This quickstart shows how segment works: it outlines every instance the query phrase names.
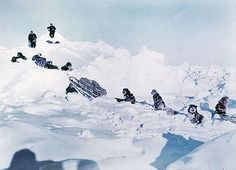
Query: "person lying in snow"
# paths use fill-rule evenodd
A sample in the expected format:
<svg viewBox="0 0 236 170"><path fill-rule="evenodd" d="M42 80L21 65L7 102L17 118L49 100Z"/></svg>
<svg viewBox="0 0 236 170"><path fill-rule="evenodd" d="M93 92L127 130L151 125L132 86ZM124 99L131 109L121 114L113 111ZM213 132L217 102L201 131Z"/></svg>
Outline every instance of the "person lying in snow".
<svg viewBox="0 0 236 170"><path fill-rule="evenodd" d="M190 106L189 104L188 112L187 116L188 116L191 122L191 123L196 124L194 123L198 124L202 123L202 119L205 117L203 116L202 115L198 113L197 108L197 106L193 104L191 104Z"/></svg>
<svg viewBox="0 0 236 170"><path fill-rule="evenodd" d="M52 61L46 61L46 58L42 57L42 54L40 53L38 54L33 56L32 59L35 63L37 65L44 68L51 69L58 69L58 67L52 64Z"/></svg>
<svg viewBox="0 0 236 170"><path fill-rule="evenodd" d="M135 104L135 99L134 95L130 92L128 88L123 88L122 92L124 96L124 99L122 99L116 98L117 102L127 101L128 102L132 102L130 103Z"/></svg>
<svg viewBox="0 0 236 170"><path fill-rule="evenodd" d="M227 116L226 114L226 110L227 106L229 103L229 97L225 96L220 99L215 107L215 111L213 115L212 114L212 118L213 118L215 114L219 114L220 117L223 118Z"/></svg>
<svg viewBox="0 0 236 170"><path fill-rule="evenodd" d="M18 51L17 56L13 56L11 60L11 62L14 62L12 63L17 62L18 62L17 59L21 59L26 60L28 59L20 52L19 53Z"/></svg>
<svg viewBox="0 0 236 170"><path fill-rule="evenodd" d="M154 88L151 92L151 93L153 96L153 100L154 102L153 107L158 110L163 110L167 107L166 106L162 98L159 94Z"/></svg>
<svg viewBox="0 0 236 170"><path fill-rule="evenodd" d="M72 66L71 62L67 62L66 65L62 66L61 69L63 71L72 71L73 69L72 70Z"/></svg>

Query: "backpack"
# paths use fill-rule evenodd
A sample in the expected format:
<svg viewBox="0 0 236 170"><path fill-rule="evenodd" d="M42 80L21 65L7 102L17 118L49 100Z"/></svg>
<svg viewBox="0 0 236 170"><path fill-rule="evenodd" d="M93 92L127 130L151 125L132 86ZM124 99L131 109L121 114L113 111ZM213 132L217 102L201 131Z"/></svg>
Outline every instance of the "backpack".
<svg viewBox="0 0 236 170"><path fill-rule="evenodd" d="M72 76L69 77L70 84L69 86L74 88L77 92L80 92L83 96L88 97L91 101L94 98L102 96L105 96L107 94L106 90L99 85L96 81L88 79L89 78L80 78L79 80Z"/></svg>

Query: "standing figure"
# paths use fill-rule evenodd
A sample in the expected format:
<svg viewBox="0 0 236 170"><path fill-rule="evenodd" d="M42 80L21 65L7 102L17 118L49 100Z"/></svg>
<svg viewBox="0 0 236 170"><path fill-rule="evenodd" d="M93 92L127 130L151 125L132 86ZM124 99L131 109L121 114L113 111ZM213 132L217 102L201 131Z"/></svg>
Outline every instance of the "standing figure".
<svg viewBox="0 0 236 170"><path fill-rule="evenodd" d="M155 109L159 110L163 110L167 107L166 106L162 98L159 94L154 88L151 92L151 93L153 96L154 105L153 105Z"/></svg>
<svg viewBox="0 0 236 170"><path fill-rule="evenodd" d="M36 41L37 37L35 33L34 33L32 30L28 36L28 39L29 45L31 48L35 48L36 46Z"/></svg>
<svg viewBox="0 0 236 170"><path fill-rule="evenodd" d="M200 114L199 114L197 110L197 106L193 104L191 104L190 106L189 104L188 113L189 114L187 114L190 119L191 123L193 123L194 125L194 123L198 124L202 123L202 119L205 118Z"/></svg>
<svg viewBox="0 0 236 170"><path fill-rule="evenodd" d="M52 38L54 38L55 30L56 32L56 27L51 23L49 27L47 27L47 28L49 32L49 36Z"/></svg>
<svg viewBox="0 0 236 170"><path fill-rule="evenodd" d="M213 118L215 114L220 114L218 115L222 118L227 117L226 113L226 109L229 102L229 97L225 96L220 99L215 107L215 111L213 115L212 114L212 118Z"/></svg>

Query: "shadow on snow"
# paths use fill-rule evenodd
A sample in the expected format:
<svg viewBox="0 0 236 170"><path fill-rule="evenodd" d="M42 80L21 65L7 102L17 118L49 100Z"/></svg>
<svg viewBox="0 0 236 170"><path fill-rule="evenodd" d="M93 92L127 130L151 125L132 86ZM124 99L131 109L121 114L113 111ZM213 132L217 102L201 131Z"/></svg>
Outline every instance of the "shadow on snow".
<svg viewBox="0 0 236 170"><path fill-rule="evenodd" d="M203 142L192 139L191 138L187 139L180 135L170 134L172 133L167 133L162 136L168 140L165 146L162 150L159 157L152 163L152 165L160 170L165 170L168 165L179 159L189 153L196 148L202 144L203 144Z"/></svg>
<svg viewBox="0 0 236 170"><path fill-rule="evenodd" d="M236 100L230 99L229 106L229 108L236 109Z"/></svg>
<svg viewBox="0 0 236 170"><path fill-rule="evenodd" d="M13 157L9 168L5 169L6 170L99 170L97 163L91 160L79 159L64 160L64 161L55 162L51 160L42 161L38 162L36 159L36 154L28 149L23 149L15 153Z"/></svg>

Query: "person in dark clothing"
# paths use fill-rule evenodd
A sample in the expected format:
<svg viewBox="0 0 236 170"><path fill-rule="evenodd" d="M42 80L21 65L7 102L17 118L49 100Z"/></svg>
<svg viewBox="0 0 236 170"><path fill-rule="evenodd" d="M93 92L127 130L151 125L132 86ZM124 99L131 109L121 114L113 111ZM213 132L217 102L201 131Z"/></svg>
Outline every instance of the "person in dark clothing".
<svg viewBox="0 0 236 170"><path fill-rule="evenodd" d="M128 88L123 88L123 91L122 92L124 96L124 99L116 98L117 102L127 101L128 102L132 102L130 103L135 104L135 99L134 95L130 92Z"/></svg>
<svg viewBox="0 0 236 170"><path fill-rule="evenodd" d="M162 98L159 94L154 88L151 92L151 93L153 96L154 105L153 105L155 109L159 110L163 110L167 107L166 106Z"/></svg>
<svg viewBox="0 0 236 170"><path fill-rule="evenodd" d="M32 30L28 36L28 39L29 45L31 48L35 48L36 47L36 43L37 37L36 35Z"/></svg>
<svg viewBox="0 0 236 170"><path fill-rule="evenodd" d="M124 97L123 101L127 101L133 103L131 104L135 104L135 99L134 95L130 92L128 88L123 88L122 92L124 96Z"/></svg>
<svg viewBox="0 0 236 170"><path fill-rule="evenodd" d="M42 57L42 54L40 53L38 54L33 56L32 59L35 63L37 65L41 67L44 67L46 64L46 58Z"/></svg>
<svg viewBox="0 0 236 170"><path fill-rule="evenodd" d="M28 60L27 59L20 51L19 53L18 51L17 56L13 56L11 60L11 62L18 62L17 59L21 59L20 58L24 60Z"/></svg>
<svg viewBox="0 0 236 170"><path fill-rule="evenodd" d="M51 23L49 27L47 27L47 28L49 32L49 36L52 38L54 38L55 33L56 29L56 27Z"/></svg>
<svg viewBox="0 0 236 170"><path fill-rule="evenodd" d="M212 118L213 118L215 114L219 114L220 117L225 117L226 115L226 109L229 102L229 97L225 96L220 99L215 107L215 111L213 115L212 114Z"/></svg>
<svg viewBox="0 0 236 170"><path fill-rule="evenodd" d="M72 70L72 66L71 62L67 62L66 65L65 65L62 67L61 68L62 71L72 71L73 69Z"/></svg>
<svg viewBox="0 0 236 170"><path fill-rule="evenodd" d="M17 60L18 58L14 56L13 56L11 60L11 62L13 62L14 63L15 62L19 62Z"/></svg>
<svg viewBox="0 0 236 170"><path fill-rule="evenodd" d="M55 65L53 65L52 61L46 61L46 63L44 67L44 68L51 69L60 69Z"/></svg>
<svg viewBox="0 0 236 170"><path fill-rule="evenodd" d="M35 63L37 65L41 67L43 67L49 69L58 69L58 67L54 65L53 65L52 61L47 61L46 58L42 57L42 54L40 53L38 54L33 56L32 59Z"/></svg>
<svg viewBox="0 0 236 170"><path fill-rule="evenodd" d="M193 104L191 104L190 106L189 104L188 113L189 114L187 114L190 119L191 123L196 124L194 123L198 124L202 123L202 119L205 117L203 116L202 115L198 113L197 108L197 106Z"/></svg>

